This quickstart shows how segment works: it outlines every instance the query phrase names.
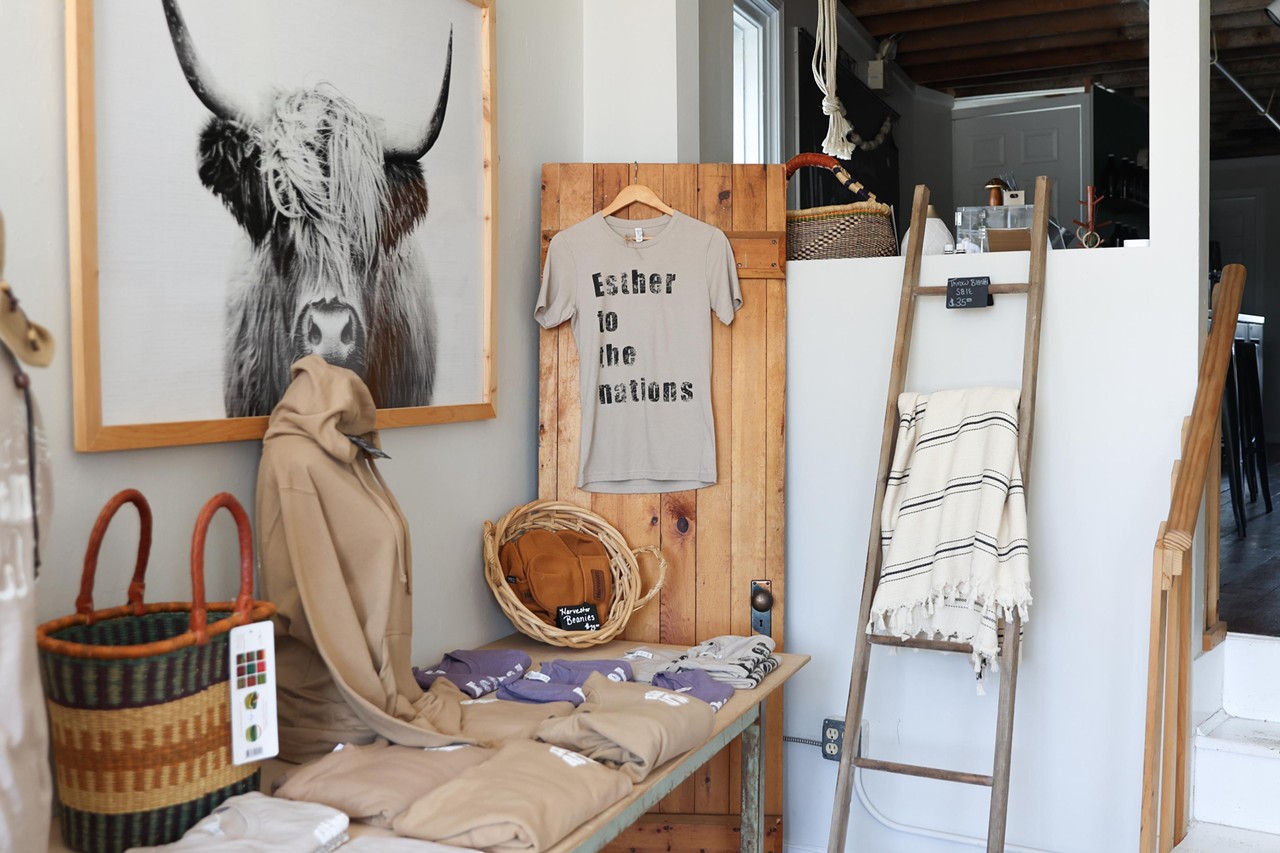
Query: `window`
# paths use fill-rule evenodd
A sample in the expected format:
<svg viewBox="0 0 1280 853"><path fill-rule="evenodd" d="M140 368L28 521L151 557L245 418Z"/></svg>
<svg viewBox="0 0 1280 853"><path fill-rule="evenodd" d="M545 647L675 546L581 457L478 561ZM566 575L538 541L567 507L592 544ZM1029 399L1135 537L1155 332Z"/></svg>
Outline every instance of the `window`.
<svg viewBox="0 0 1280 853"><path fill-rule="evenodd" d="M779 11L770 0L735 0L733 22L733 161L739 163L776 162L781 154L780 68Z"/></svg>

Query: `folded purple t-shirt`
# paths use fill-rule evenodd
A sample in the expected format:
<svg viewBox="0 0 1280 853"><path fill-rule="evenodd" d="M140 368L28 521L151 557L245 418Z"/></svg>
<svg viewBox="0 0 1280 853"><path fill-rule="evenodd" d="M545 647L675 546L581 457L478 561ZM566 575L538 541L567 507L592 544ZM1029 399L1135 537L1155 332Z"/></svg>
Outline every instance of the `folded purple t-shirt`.
<svg viewBox="0 0 1280 853"><path fill-rule="evenodd" d="M554 683L578 685L583 685L591 674L598 673L613 681L632 681L632 669L630 663L621 659L599 660L583 660L558 659L541 663L540 672Z"/></svg>
<svg viewBox="0 0 1280 853"><path fill-rule="evenodd" d="M565 701L570 702L576 707L585 700L585 694L581 687L570 684L545 681L535 677L525 677L504 682L497 690L496 697L500 699L528 703L543 703ZM537 672L530 675L537 676Z"/></svg>
<svg viewBox="0 0 1280 853"><path fill-rule="evenodd" d="M716 712L734 695L735 689L730 685L716 680L703 670L690 670L677 672L659 672L654 675L652 682L654 686L677 692L684 693L707 702Z"/></svg>
<svg viewBox="0 0 1280 853"><path fill-rule="evenodd" d="M437 679L443 677L450 681L473 698L478 698L495 690L505 681L521 678L529 669L532 662L529 656L520 650L455 650L446 654L439 663L431 667L420 669L414 666L413 673L418 684L425 690Z"/></svg>

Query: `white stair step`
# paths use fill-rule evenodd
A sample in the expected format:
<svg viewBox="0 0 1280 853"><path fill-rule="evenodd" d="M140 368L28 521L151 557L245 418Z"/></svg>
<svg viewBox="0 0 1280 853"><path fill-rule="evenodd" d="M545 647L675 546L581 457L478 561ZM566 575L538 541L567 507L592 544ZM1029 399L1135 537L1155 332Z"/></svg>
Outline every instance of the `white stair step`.
<svg viewBox="0 0 1280 853"><path fill-rule="evenodd" d="M1193 816L1198 821L1280 835L1280 810L1277 806L1277 794L1280 790L1280 723L1232 716L1224 711L1220 711L1196 728L1195 749Z"/></svg>
<svg viewBox="0 0 1280 853"><path fill-rule="evenodd" d="M1175 848L1174 853L1280 853L1280 836L1237 828L1206 823L1197 823L1192 826L1184 840Z"/></svg>
<svg viewBox="0 0 1280 853"><path fill-rule="evenodd" d="M1233 633L1228 635L1225 652L1223 709L1232 716L1280 723L1280 638Z"/></svg>

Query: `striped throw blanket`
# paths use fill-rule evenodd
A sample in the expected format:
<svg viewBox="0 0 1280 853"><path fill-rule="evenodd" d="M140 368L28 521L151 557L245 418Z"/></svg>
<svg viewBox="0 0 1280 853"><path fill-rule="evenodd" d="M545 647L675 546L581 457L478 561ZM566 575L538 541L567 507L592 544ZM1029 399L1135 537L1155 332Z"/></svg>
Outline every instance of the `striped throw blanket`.
<svg viewBox="0 0 1280 853"><path fill-rule="evenodd" d="M888 480L882 518L883 567L867 630L903 637L928 636L973 643L973 663L979 676L997 654L999 621L1016 610L1024 621L1031 603L1026 512L1018 454L1017 389L979 388L929 394L900 394L898 439Z"/></svg>

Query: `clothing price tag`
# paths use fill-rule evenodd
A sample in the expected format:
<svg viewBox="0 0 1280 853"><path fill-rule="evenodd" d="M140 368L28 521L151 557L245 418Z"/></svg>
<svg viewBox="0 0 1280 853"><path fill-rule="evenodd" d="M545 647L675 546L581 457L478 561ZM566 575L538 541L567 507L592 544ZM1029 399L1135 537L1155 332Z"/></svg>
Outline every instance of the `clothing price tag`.
<svg viewBox="0 0 1280 853"><path fill-rule="evenodd" d="M637 243L643 242L645 238L643 228L639 227L634 227L634 241Z"/></svg>
<svg viewBox="0 0 1280 853"><path fill-rule="evenodd" d="M980 308L992 305L993 301L989 293L990 278L986 276L979 277L951 278L947 279L946 308L951 309Z"/></svg>
<svg viewBox="0 0 1280 853"><path fill-rule="evenodd" d="M598 612L595 604L585 603L579 605L557 607L556 625L563 630L584 631L595 631L601 628Z"/></svg>
<svg viewBox="0 0 1280 853"><path fill-rule="evenodd" d="M232 753L233 765L239 765L259 761L276 756L279 752L277 716L273 624L267 621L238 626L230 631L229 651Z"/></svg>

